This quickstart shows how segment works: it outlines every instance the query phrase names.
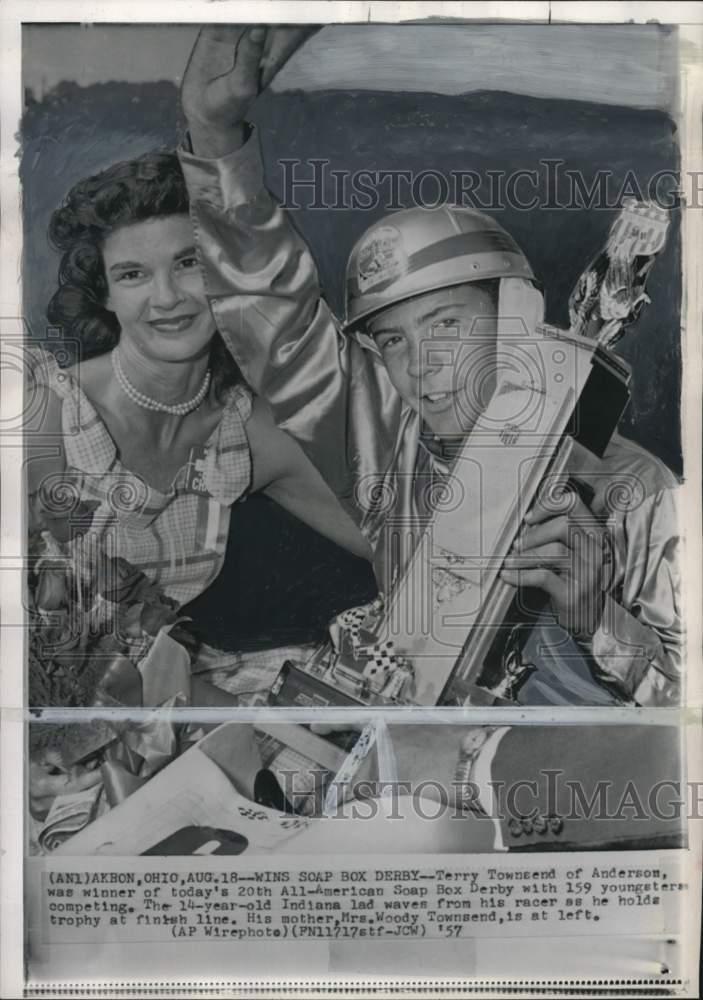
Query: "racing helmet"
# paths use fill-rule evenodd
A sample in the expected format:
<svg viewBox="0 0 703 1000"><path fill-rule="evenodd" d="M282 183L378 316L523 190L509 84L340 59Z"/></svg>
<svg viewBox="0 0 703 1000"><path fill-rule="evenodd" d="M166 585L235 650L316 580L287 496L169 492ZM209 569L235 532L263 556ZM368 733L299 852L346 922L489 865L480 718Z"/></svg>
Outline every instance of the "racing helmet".
<svg viewBox="0 0 703 1000"><path fill-rule="evenodd" d="M368 228L352 249L347 266L345 297L346 304L344 330L353 333L364 320L383 309L420 294L468 282L510 277L518 277L534 283L533 272L525 256L513 239L494 219L474 209L451 206L442 206L434 209L412 208L390 214Z"/></svg>

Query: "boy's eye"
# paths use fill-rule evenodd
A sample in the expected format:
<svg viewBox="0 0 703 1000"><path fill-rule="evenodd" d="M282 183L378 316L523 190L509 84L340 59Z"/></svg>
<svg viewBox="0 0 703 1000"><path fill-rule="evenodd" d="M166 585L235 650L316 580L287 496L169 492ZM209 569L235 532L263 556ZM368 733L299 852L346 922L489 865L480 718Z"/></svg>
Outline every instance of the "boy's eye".
<svg viewBox="0 0 703 1000"><path fill-rule="evenodd" d="M455 317L446 317L441 319L433 324L433 329L446 330L453 328L461 328L461 322L459 318Z"/></svg>
<svg viewBox="0 0 703 1000"><path fill-rule="evenodd" d="M399 335L387 335L377 340L377 345L382 352L398 344L402 341L402 337Z"/></svg>

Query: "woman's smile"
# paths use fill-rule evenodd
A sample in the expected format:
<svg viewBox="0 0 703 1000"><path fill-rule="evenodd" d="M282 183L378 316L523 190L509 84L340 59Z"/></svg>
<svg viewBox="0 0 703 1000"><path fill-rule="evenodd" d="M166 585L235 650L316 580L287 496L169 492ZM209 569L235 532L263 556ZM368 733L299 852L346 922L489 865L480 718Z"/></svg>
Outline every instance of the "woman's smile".
<svg viewBox="0 0 703 1000"><path fill-rule="evenodd" d="M182 314L172 317L166 317L147 321L149 325L160 332L180 332L187 329L192 326L194 322L198 317L199 313L189 313L187 314Z"/></svg>

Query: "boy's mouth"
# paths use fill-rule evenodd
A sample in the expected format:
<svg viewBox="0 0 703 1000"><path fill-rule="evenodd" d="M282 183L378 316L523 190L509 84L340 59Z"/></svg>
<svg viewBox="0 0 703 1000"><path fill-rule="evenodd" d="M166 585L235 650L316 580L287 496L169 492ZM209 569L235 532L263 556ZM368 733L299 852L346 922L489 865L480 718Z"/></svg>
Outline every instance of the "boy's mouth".
<svg viewBox="0 0 703 1000"><path fill-rule="evenodd" d="M442 410L454 404L454 393L450 391L436 392L426 393L421 396L421 404L422 408L430 412Z"/></svg>

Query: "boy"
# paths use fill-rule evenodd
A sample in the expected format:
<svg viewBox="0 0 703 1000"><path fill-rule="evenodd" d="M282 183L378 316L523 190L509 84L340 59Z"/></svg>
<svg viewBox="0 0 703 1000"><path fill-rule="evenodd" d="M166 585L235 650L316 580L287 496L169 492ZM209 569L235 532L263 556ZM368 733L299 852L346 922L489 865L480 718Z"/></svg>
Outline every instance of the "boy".
<svg viewBox="0 0 703 1000"><path fill-rule="evenodd" d="M388 544L388 528L409 527L414 542L448 480L458 445L476 424L495 385L500 324L516 324L528 337L542 317L542 300L525 257L501 226L479 213L454 207L397 212L370 227L353 250L347 272L347 320L342 331L319 293L314 262L305 244L265 188L257 145L244 124L249 102L254 96L264 37L255 29L239 33L232 64L232 38L211 36L195 48L184 82L183 100L195 155L182 154L209 297L220 329L249 383L268 400L279 424L299 440L340 499L347 504L374 549L379 587L389 593L409 554ZM679 701L681 623L678 615L675 480L665 467L642 449L615 435L606 451L588 507L579 497L563 515L536 506L501 574L506 583L543 590L558 621L524 648L540 667L521 690L520 701L538 704L675 704ZM613 505L613 477L623 475L637 486L631 504ZM436 359L447 355L448 344L454 350L451 364Z"/></svg>

